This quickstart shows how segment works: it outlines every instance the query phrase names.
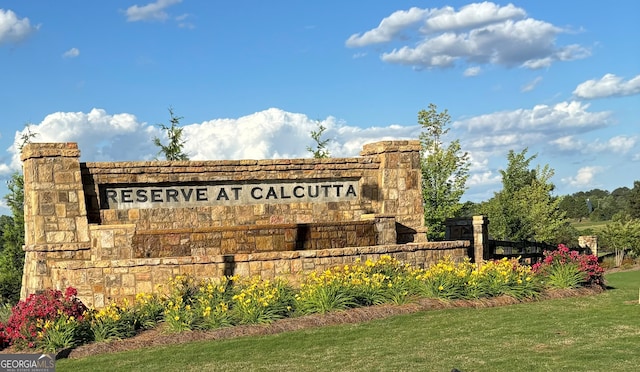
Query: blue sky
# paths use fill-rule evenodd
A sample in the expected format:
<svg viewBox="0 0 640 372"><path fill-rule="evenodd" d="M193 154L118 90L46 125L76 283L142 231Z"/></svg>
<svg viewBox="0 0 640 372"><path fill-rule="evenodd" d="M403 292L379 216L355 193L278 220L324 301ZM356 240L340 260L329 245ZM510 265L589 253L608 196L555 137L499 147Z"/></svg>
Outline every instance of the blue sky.
<svg viewBox="0 0 640 372"><path fill-rule="evenodd" d="M331 156L356 156L364 143L385 139L418 138L417 112L432 103L452 116L450 139L458 139L473 161L464 200L485 201L501 188L499 170L505 167L508 150L538 155L533 165L549 165L556 171L553 180L558 195L599 188L611 191L640 179L640 49L638 45L640 2L633 0L611 2L557 1L476 2L446 1L206 1L202 0L34 1L4 0L0 8L0 177L4 182L20 165L17 145L27 123L37 142L78 142L82 161L153 160L158 154L151 138L161 135L157 123L168 123L170 106L182 118L188 155L193 159L308 157L307 146L314 145L309 135L319 121L328 128ZM0 214L9 211L1 204Z"/></svg>

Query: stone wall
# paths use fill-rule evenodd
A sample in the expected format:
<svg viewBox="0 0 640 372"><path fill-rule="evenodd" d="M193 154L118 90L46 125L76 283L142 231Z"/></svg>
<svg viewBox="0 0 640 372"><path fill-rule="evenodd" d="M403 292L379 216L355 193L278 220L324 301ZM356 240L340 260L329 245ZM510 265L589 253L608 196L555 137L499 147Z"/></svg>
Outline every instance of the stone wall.
<svg viewBox="0 0 640 372"><path fill-rule="evenodd" d="M78 289L78 296L87 306L102 307L112 301L125 298L133 301L136 293L153 293L171 277L177 275L191 275L198 278L209 277L219 277L223 275L260 276L266 279L277 277L285 278L295 285L306 272L322 271L335 266L355 262L357 258L363 261L369 259L376 260L382 255L389 255L403 262L420 267L427 267L448 255L457 262L465 259L469 241L452 241L450 242L429 242L374 246L292 251L208 256L189 256L162 258L150 258L119 260L61 260L50 265L51 280L61 288L72 286Z"/></svg>
<svg viewBox="0 0 640 372"><path fill-rule="evenodd" d="M427 243L423 219L419 141L384 141L364 146L360 157L348 158L213 161L161 161L81 163L76 143L29 143L22 151L25 187L25 263L22 297L44 288L78 287L83 301L96 306L141 291L150 291L172 274L192 273L202 276L215 276L232 273L271 276L283 274L293 277L307 271L387 253L422 267L446 253L459 258L466 254L468 242L439 244Z"/></svg>

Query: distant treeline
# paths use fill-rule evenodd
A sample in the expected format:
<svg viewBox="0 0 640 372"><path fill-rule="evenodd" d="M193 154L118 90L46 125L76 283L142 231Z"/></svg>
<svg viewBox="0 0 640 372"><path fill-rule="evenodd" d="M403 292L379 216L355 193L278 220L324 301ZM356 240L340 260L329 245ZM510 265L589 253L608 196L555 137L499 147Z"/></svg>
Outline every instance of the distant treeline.
<svg viewBox="0 0 640 372"><path fill-rule="evenodd" d="M634 181L634 188L620 187L610 192L606 190L596 189L588 191L582 191L569 195L562 196L559 206L566 214L567 218L582 220L587 219L593 221L608 221L613 219L617 215L625 214L632 218L640 218L640 181Z"/></svg>

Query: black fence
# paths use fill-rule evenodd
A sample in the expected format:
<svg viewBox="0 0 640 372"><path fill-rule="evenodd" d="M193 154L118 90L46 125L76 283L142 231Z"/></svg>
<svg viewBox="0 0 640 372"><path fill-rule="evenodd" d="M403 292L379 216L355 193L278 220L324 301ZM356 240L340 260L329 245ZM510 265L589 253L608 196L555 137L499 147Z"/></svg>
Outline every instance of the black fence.
<svg viewBox="0 0 640 372"><path fill-rule="evenodd" d="M489 252L491 259L514 258L519 258L521 263L532 264L542 261L544 257L544 251L549 251L556 250L557 246L541 242L519 241L521 242L489 240ZM580 253L585 253L586 249L570 247L571 250L577 251Z"/></svg>
<svg viewBox="0 0 640 372"><path fill-rule="evenodd" d="M523 241L517 242L509 241L489 240L489 251L492 259L513 258L519 258L522 263L533 264L541 261L544 257L543 252L546 251L554 250L558 247L546 243Z"/></svg>

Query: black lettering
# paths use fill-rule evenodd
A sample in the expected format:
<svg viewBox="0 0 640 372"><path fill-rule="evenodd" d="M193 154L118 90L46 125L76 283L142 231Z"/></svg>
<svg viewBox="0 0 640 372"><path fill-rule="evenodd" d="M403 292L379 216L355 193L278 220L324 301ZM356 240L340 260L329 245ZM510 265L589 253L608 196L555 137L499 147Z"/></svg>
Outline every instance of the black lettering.
<svg viewBox="0 0 640 372"><path fill-rule="evenodd" d="M352 196L357 197L355 189L353 185L349 185L346 194L346 196Z"/></svg>
<svg viewBox="0 0 640 372"><path fill-rule="evenodd" d="M280 188L281 194L280 192L280 197L283 199L287 199L291 198L291 195L286 195L286 191L284 186L281 186Z"/></svg>
<svg viewBox="0 0 640 372"><path fill-rule="evenodd" d="M174 202L178 202L178 194L179 196L178 190L174 189L167 189L166 192L166 200L167 202L171 201L172 198Z"/></svg>
<svg viewBox="0 0 640 372"><path fill-rule="evenodd" d="M160 189L152 189L151 192L151 201L154 202L162 202L162 190Z"/></svg>
<svg viewBox="0 0 640 372"><path fill-rule="evenodd" d="M146 190L142 189L140 189L136 191L136 202L138 202L143 203L148 201L148 198Z"/></svg>
<svg viewBox="0 0 640 372"><path fill-rule="evenodd" d="M108 203L112 201L115 205L116 204L118 203L117 196L117 192L116 190L108 189L106 191L107 204Z"/></svg>
<svg viewBox="0 0 640 372"><path fill-rule="evenodd" d="M252 187L251 194L252 198L258 200L263 198L262 193L262 188L260 187L254 187L253 189ZM256 194L256 191L259 191L259 194Z"/></svg>
<svg viewBox="0 0 640 372"><path fill-rule="evenodd" d="M331 186L329 185L323 185L319 186L324 190L324 196L327 197L329 196L328 192Z"/></svg>
<svg viewBox="0 0 640 372"><path fill-rule="evenodd" d="M297 198L303 198L304 196L304 187L299 185L293 188L293 195ZM300 193L297 192L300 191Z"/></svg>
<svg viewBox="0 0 640 372"><path fill-rule="evenodd" d="M221 188L216 199L217 200L225 199L223 200L229 200L229 198L226 192L225 188Z"/></svg>
<svg viewBox="0 0 640 372"><path fill-rule="evenodd" d="M190 201L192 193L193 193L193 189L189 188L190 189L183 189L185 188L181 189L181 193L186 202Z"/></svg>
<svg viewBox="0 0 640 372"><path fill-rule="evenodd" d="M196 201L206 201L208 200L207 195L207 189L205 188L197 188L196 191Z"/></svg>
<svg viewBox="0 0 640 372"><path fill-rule="evenodd" d="M266 199L274 198L276 199L278 198L275 190L274 187L270 187L266 197Z"/></svg>
<svg viewBox="0 0 640 372"><path fill-rule="evenodd" d="M313 194L312 189L313 186L308 186L308 195L309 197L314 198L318 197L319 193L319 187L317 184L315 187L315 195Z"/></svg>
<svg viewBox="0 0 640 372"><path fill-rule="evenodd" d="M340 189L344 186L340 184L337 184L332 186L336 189L336 196L339 197L340 197Z"/></svg>
<svg viewBox="0 0 640 372"><path fill-rule="evenodd" d="M234 193L234 200L239 200L239 193L242 188L240 187L232 187L231 189Z"/></svg>
<svg viewBox="0 0 640 372"><path fill-rule="evenodd" d="M133 191L130 189L124 189L122 190L121 191L121 202L126 203L131 203L133 202L132 195Z"/></svg>

